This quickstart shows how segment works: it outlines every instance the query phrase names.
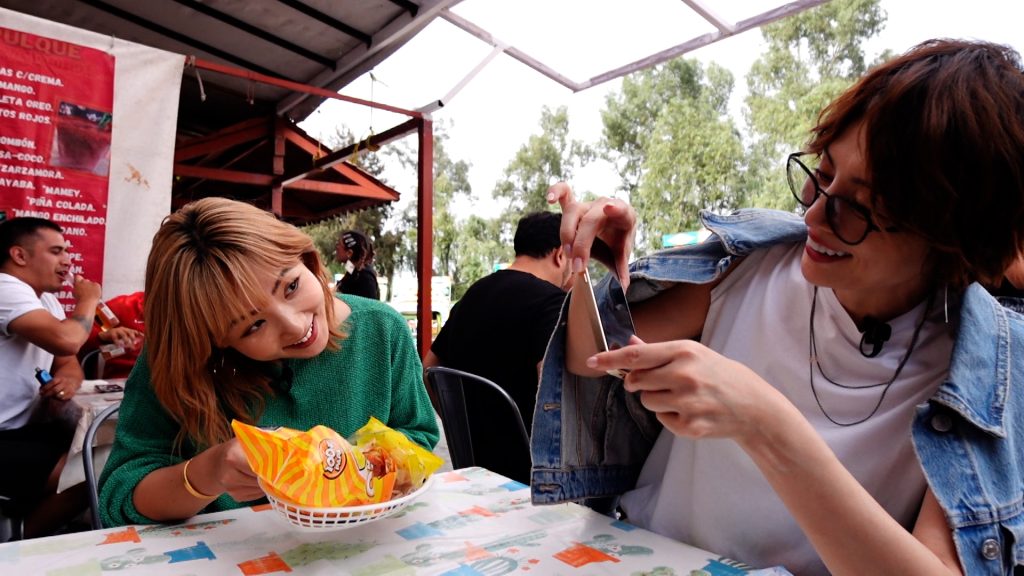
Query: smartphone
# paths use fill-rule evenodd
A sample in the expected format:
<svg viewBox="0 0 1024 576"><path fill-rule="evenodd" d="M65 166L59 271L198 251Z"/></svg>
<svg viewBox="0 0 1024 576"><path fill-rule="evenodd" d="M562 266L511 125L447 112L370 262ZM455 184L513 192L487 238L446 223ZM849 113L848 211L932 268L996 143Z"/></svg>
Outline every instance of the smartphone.
<svg viewBox="0 0 1024 576"><path fill-rule="evenodd" d="M105 384L95 384L95 391L98 393L106 393L123 392L124 390L123 386L119 384L114 384L109 383Z"/></svg>
<svg viewBox="0 0 1024 576"><path fill-rule="evenodd" d="M573 294L582 297L587 313L589 326L597 351L606 351L618 349L628 344L629 337L635 333L635 329L626 299L620 283L614 276L609 279L609 298L603 306L599 306L593 291L594 286L588 271L585 269L577 274L574 283ZM622 379L629 371L625 369L614 369L607 372L612 375Z"/></svg>

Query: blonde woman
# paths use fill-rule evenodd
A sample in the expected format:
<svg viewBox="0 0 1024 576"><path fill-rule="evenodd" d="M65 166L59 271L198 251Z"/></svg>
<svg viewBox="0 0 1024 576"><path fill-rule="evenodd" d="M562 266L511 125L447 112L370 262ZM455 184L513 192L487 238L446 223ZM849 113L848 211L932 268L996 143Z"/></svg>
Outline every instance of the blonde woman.
<svg viewBox="0 0 1024 576"><path fill-rule="evenodd" d="M421 379L421 365L403 317L383 303L347 296L335 297L329 289L324 268L309 236L253 206L225 199L209 198L189 204L167 218L154 238L145 278L147 346L128 380L113 451L101 477L100 512L104 525L175 521L203 512L234 508L264 496L229 426L232 418L266 427L286 426L302 430L323 423L346 437L374 416L429 450L439 441L435 417Z"/></svg>

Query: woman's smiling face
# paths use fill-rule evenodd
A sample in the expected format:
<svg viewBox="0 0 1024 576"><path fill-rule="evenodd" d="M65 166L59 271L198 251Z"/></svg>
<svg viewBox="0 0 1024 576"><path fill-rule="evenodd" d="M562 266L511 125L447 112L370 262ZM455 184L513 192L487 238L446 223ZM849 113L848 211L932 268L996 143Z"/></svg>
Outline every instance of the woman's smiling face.
<svg viewBox="0 0 1024 576"><path fill-rule="evenodd" d="M827 222L825 197L821 196L806 212L805 219L808 229L808 237L802 260L802 271L808 281L819 286L832 288L855 322L868 315L883 319L892 318L912 308L923 299L930 288L931 276L928 262L931 249L924 239L912 233L886 230L889 226L900 224L889 221L877 211L872 211L872 219L883 229L870 232L859 244L850 245L838 238ZM864 150L864 140L860 125L854 125L838 137L823 154L816 176L820 185L828 194L846 198L866 207L872 207L872 191Z"/></svg>
<svg viewBox="0 0 1024 576"><path fill-rule="evenodd" d="M275 273L270 271L262 275L268 296L266 303L258 310L253 310L250 316L233 324L223 344L254 360L267 361L290 358L313 358L326 348L331 334L326 320L324 292L315 275L301 262L296 261L295 265Z"/></svg>

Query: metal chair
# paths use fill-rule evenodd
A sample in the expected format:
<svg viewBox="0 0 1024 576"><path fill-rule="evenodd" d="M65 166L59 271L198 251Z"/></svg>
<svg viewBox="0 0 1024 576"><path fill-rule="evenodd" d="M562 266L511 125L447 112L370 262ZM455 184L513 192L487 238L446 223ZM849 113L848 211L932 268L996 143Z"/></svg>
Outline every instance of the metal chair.
<svg viewBox="0 0 1024 576"><path fill-rule="evenodd" d="M95 473L95 467L93 447L97 431L104 422L118 412L121 404L115 404L106 408L93 419L86 432L83 443L82 453L85 477L89 493L92 530L103 528L98 509L98 480Z"/></svg>
<svg viewBox="0 0 1024 576"><path fill-rule="evenodd" d="M477 459L474 453L471 425L466 402L465 388L471 388L476 392L497 400L515 423L515 430L511 430L512 442L502 448L507 451L517 451L529 463L530 440L520 410L508 393L494 382L480 376L450 368L434 366L426 370L427 380L437 398L441 420L447 440L453 468L457 469L477 465ZM520 481L525 478L513 478Z"/></svg>
<svg viewBox="0 0 1024 576"><path fill-rule="evenodd" d="M85 353L80 359L80 364L84 372L85 379L91 380L102 379L105 367L105 361L98 348Z"/></svg>

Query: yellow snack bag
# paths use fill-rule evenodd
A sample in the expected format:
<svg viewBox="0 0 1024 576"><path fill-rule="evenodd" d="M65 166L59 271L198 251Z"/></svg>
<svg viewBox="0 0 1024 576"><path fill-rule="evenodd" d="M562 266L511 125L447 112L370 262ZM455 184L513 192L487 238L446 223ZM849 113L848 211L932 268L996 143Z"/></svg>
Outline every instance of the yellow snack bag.
<svg viewBox="0 0 1024 576"><path fill-rule="evenodd" d="M334 431L324 426L316 426L305 432L284 428L269 431L233 420L232 427L243 448L250 466L263 482L263 489L275 498L298 505L316 507L338 507L377 503L391 499L396 473L394 469L378 474L361 450L357 449Z"/></svg>
<svg viewBox="0 0 1024 576"><path fill-rule="evenodd" d="M381 449L394 460L397 474L395 485L396 496L408 493L420 487L432 473L436 471L444 462L441 458L408 439L404 434L390 428L374 417L370 417L368 423L354 433L350 439L357 446L368 456L372 458L375 448Z"/></svg>

